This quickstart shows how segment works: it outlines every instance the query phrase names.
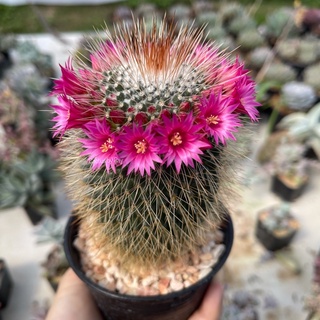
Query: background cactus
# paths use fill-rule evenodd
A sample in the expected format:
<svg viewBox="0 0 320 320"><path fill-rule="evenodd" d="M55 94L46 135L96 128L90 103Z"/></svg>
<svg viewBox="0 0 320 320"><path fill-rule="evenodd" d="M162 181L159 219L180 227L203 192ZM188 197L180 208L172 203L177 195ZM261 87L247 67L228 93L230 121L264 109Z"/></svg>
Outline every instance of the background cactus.
<svg viewBox="0 0 320 320"><path fill-rule="evenodd" d="M274 81L279 83L280 84L284 84L290 81L294 81L296 79L297 73L292 67L280 62L276 61L274 61L268 68L265 73L264 76L264 81Z"/></svg>
<svg viewBox="0 0 320 320"><path fill-rule="evenodd" d="M244 15L246 16L240 16L232 20L226 27L229 32L234 36L236 37L241 35L242 33L243 32L247 30L256 29L256 23L254 19L252 17L248 16Z"/></svg>
<svg viewBox="0 0 320 320"><path fill-rule="evenodd" d="M255 70L260 70L264 64L266 60L268 60L272 54L272 52L270 48L266 47L259 47L257 48L256 48L251 52L249 54L246 61L249 67Z"/></svg>
<svg viewBox="0 0 320 320"><path fill-rule="evenodd" d="M287 37L291 37L295 36L299 34L299 30L296 26L294 21L295 13L293 9L283 7L267 16L266 19L266 35L273 44L280 36L285 33Z"/></svg>
<svg viewBox="0 0 320 320"><path fill-rule="evenodd" d="M319 77L320 67L320 63L315 64L311 65L304 70L303 74L303 78L305 83L311 85L316 91L318 96L320 96L320 81Z"/></svg>
<svg viewBox="0 0 320 320"><path fill-rule="evenodd" d="M264 39L257 30L253 29L249 29L249 30L242 30L237 39L237 44L240 46L240 50L245 51L249 51L254 49L257 47L264 45Z"/></svg>
<svg viewBox="0 0 320 320"><path fill-rule="evenodd" d="M311 86L301 82L291 81L293 82L289 82L282 86L281 91L281 98L284 104L291 109L296 110L306 110L313 106L316 101L317 97L314 90Z"/></svg>

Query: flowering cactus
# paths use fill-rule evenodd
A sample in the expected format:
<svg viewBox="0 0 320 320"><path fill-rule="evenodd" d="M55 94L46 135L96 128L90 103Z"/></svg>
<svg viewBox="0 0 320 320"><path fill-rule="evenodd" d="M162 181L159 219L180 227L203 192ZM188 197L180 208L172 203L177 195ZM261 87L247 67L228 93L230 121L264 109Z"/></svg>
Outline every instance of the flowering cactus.
<svg viewBox="0 0 320 320"><path fill-rule="evenodd" d="M91 68L77 57L74 62L70 59L62 69L62 77L55 81L53 93L58 99L58 104L52 106L55 113L54 135L61 137L62 165L70 196L75 202L75 212L79 218L88 221L88 233L94 234L94 239L99 247L116 253L123 261L131 265L147 267L179 258L184 253L204 243L204 233L219 225L227 212L224 203L226 194L234 180L235 173L229 170L237 153L235 144L230 148L230 142L235 141L237 132L244 126L246 118L256 122L258 117L254 85L243 65L238 59L232 62L211 43L202 42L203 28L195 29L184 27L180 29L163 21L158 29L156 22L149 33L143 22L136 21L131 29L125 25L117 25L114 36L106 30L106 41L99 40L91 47Z"/></svg>

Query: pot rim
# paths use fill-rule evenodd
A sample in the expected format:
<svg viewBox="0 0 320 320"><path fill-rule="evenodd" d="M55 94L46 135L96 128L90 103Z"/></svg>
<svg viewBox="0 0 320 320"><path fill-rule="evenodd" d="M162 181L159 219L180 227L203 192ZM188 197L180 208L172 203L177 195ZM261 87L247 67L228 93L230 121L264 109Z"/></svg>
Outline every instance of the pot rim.
<svg viewBox="0 0 320 320"><path fill-rule="evenodd" d="M177 291L166 294L160 295L143 296L122 294L114 291L112 291L100 286L85 275L79 262L78 264L73 257L72 251L78 251L72 244L76 234L72 234L71 229L76 227L76 219L74 215L71 215L66 226L64 237L64 248L66 256L70 266L80 279L89 286L98 291L121 300L126 300L131 299L149 302L156 300L159 301L177 297L185 292L194 291L206 283L210 282L214 275L222 268L230 253L233 245L234 233L233 223L229 214L227 214L223 226L219 229L223 230L225 235L224 240L225 249L221 256L208 275L198 281L190 286ZM80 253L76 252L77 256Z"/></svg>

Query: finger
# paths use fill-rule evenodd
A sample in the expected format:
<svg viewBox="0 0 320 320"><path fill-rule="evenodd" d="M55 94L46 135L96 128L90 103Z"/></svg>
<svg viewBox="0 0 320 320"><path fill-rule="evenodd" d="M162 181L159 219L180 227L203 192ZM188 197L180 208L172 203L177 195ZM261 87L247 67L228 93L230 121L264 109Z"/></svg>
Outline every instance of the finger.
<svg viewBox="0 0 320 320"><path fill-rule="evenodd" d="M46 320L72 320L76 319L78 320L101 319L100 314L87 287L86 286L71 269L68 269L61 280L59 285L58 290L48 314Z"/></svg>
<svg viewBox="0 0 320 320"><path fill-rule="evenodd" d="M196 312L188 319L191 320L219 320L222 309L223 293L223 286L220 284L216 282L212 282L209 287L200 306Z"/></svg>

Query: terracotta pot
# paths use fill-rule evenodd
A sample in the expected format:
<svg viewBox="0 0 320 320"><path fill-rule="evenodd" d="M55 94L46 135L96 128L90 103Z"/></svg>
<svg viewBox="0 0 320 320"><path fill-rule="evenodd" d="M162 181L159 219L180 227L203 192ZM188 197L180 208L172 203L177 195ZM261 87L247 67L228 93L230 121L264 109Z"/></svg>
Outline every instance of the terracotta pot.
<svg viewBox="0 0 320 320"><path fill-rule="evenodd" d="M71 217L66 227L64 242L64 246L67 258L71 267L79 277L89 288L95 300L105 319L114 320L181 320L188 319L191 314L198 308L207 289L212 279L224 264L231 250L233 239L233 225L230 216L221 228L225 234L224 240L225 250L216 264L208 275L195 284L185 289L165 295L149 296L138 296L126 295L113 292L101 287L88 278L86 276L82 269L78 252L72 244L77 235L78 231L78 227L74 217Z"/></svg>

